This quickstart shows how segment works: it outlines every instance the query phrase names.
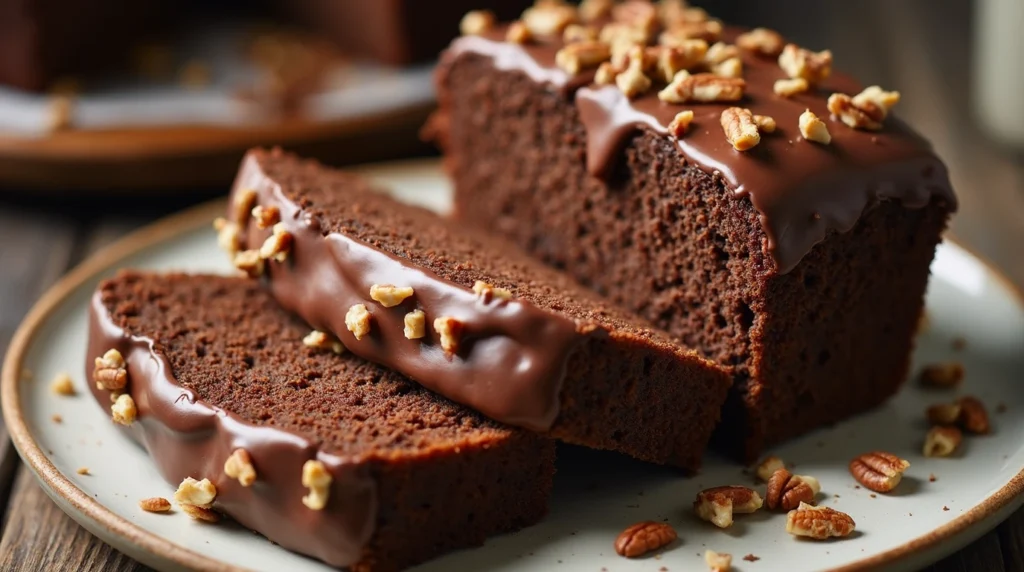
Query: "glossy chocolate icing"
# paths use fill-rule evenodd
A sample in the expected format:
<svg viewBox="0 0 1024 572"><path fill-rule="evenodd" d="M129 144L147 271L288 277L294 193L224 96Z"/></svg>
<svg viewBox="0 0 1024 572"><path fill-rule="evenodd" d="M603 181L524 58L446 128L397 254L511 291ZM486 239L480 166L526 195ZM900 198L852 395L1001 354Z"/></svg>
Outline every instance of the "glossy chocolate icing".
<svg viewBox="0 0 1024 572"><path fill-rule="evenodd" d="M575 322L520 300L484 299L465 285L456 284L350 236L321 229L317 220L286 196L277 182L266 175L260 163L260 150L249 153L236 180L232 197L250 189L257 193L257 204L280 209L281 222L294 239L286 262L268 262L269 286L278 302L317 329L337 335L350 352L403 373L429 389L499 421L537 431L547 431L559 413L559 395L571 352L588 335L602 335L603 329L579 334ZM458 352L450 356L441 349L432 326L434 318L451 315L465 324ZM415 295L396 307L385 308L368 297L373 283L413 287ZM348 331L344 320L349 307L363 303L372 315L372 332L359 341ZM426 313L426 337L414 341L404 337L404 315L417 307ZM248 248L257 248L271 232L244 221L236 221L245 226Z"/></svg>
<svg viewBox="0 0 1024 572"><path fill-rule="evenodd" d="M162 476L175 486L186 477L207 478L217 487L215 507L226 512L243 525L262 534L282 547L313 556L339 568L355 563L375 530L377 507L377 487L366 465L355 459L336 456L322 450L303 437L278 427L253 425L198 398L194 392L178 384L168 359L155 348L153 339L129 334L112 322L100 293L96 292L91 302L89 342L85 365L87 379L92 380L93 360L111 348L119 350L126 360L129 376L128 389L138 409L138 420L124 430L147 449ZM316 458L325 464L333 477L328 505L321 511L310 510L300 500L309 491L301 484L303 462ZM248 450L259 477L251 487L244 487L224 474L223 463L236 447ZM97 402L106 409L110 408L110 392L88 384Z"/></svg>
<svg viewBox="0 0 1024 572"><path fill-rule="evenodd" d="M878 200L895 199L908 208L921 208L933 200L943 201L952 212L957 203L944 164L935 156L928 143L897 118L889 116L880 132L859 131L830 118L825 104L830 93L858 94L863 87L850 77L836 72L815 90L787 99L772 93L775 80L786 77L776 60L744 52L743 57L746 94L742 102L672 105L659 101L656 88L632 101L613 86L590 85L593 71L574 78L555 66L555 54L562 45L560 41L523 45L503 41L503 28L482 37L469 36L456 39L443 59L443 66L451 66L461 54L476 54L492 58L499 70L518 71L574 100L587 136L586 168L593 176L606 176L621 160L623 149L641 130L667 136L667 127L677 113L687 108L695 112L694 122L677 144L684 158L719 180L738 198L748 198L757 211L767 239L766 248L780 274L792 270L814 245L823 240L830 231L846 232L853 228L863 212ZM720 125L721 111L734 105L750 108L755 114L773 116L779 128L772 134L763 134L760 145L746 152L735 151L726 139ZM808 108L827 122L833 141L826 146L802 140L798 127L798 116ZM724 39L730 42L743 30L729 28Z"/></svg>

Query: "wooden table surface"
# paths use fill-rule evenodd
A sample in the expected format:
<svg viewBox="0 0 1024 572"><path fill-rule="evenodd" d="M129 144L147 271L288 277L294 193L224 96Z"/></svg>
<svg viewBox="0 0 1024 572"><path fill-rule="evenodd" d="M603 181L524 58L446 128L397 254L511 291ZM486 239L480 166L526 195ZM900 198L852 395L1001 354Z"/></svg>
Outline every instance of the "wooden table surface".
<svg viewBox="0 0 1024 572"><path fill-rule="evenodd" d="M833 49L838 67L852 71L867 82L901 90L904 99L897 112L925 133L948 163L961 200L961 210L951 226L957 239L997 264L1017 285L1024 286L1024 152L1000 147L988 140L973 121L969 104L971 3L960 0L865 1L844 3L799 0L786 14L770 13L763 3L721 0L725 10L737 10L732 4L742 4L740 19L772 26L809 47ZM73 196L59 200L27 197L4 191L0 200L0 349L5 351L13 332L34 301L65 272L93 252L131 230L210 195L191 193L186 198L150 200L127 198L108 199ZM146 568L96 539L60 511L45 495L17 457L0 424L0 534L0 570L141 570ZM1024 571L1024 509L981 539L931 568L935 571Z"/></svg>

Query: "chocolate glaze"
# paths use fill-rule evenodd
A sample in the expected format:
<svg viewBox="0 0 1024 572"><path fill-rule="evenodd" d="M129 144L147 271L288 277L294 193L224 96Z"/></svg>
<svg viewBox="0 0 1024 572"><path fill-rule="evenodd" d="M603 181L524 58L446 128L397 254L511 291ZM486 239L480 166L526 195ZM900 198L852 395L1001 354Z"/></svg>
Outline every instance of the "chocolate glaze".
<svg viewBox="0 0 1024 572"><path fill-rule="evenodd" d="M278 183L267 176L260 164L258 152L249 153L236 180L232 197L245 190L257 191L257 204L279 208L283 225L293 236L292 247L286 262L268 262L269 286L281 306L299 315L318 330L335 333L352 353L404 373L429 389L502 422L542 432L551 428L559 412L559 396L570 354L584 338L574 321L542 310L524 300L485 300L466 285L456 284L347 235L321 230L319 223L286 196ZM448 356L441 348L432 327L434 318L450 315L466 324L457 354ZM415 294L396 307L386 308L368 297L372 284L390 284L413 287ZM363 303L372 315L372 333L359 341L348 331L344 320L349 307ZM426 336L415 341L404 337L404 315L418 307L426 313ZM244 221L235 221L247 226L247 243L257 248L270 233ZM587 335L603 335L601 329Z"/></svg>
<svg viewBox="0 0 1024 572"><path fill-rule="evenodd" d="M622 150L640 130L666 135L668 125L679 111L690 108L696 114L688 133L677 141L683 158L720 180L739 198L749 198L758 214L767 239L766 248L779 273L789 272L829 231L846 232L853 228L863 211L878 200L895 199L908 208L921 208L933 200L943 201L952 212L957 204L945 167L926 142L899 119L889 116L880 132L853 130L830 116L826 106L827 97L834 92L857 94L863 87L850 77L836 72L816 90L787 99L773 94L774 81L786 77L775 59L743 53L746 96L742 102L671 105L659 101L656 88L632 101L613 86L574 87L591 83L593 72L573 79L554 65L555 54L562 45L557 41L525 46L503 41L503 28L482 37L457 38L444 57L441 73L462 54L475 54L493 58L497 69L523 72L536 82L548 84L569 98L572 93L587 136L587 170L595 176L607 176L620 161ZM720 123L721 111L734 105L750 108L756 114L772 116L779 127L773 134L763 134L760 145L746 152L735 151L725 138ZM828 123L833 142L826 146L801 140L797 117L808 108ZM732 41L742 30L729 28L725 40Z"/></svg>
<svg viewBox="0 0 1024 572"><path fill-rule="evenodd" d="M217 487L216 506L247 527L258 532L283 547L315 557L337 567L354 564L374 532L377 508L376 484L367 467L357 459L333 455L318 448L304 437L276 427L254 425L199 399L194 392L178 384L168 360L155 347L152 338L129 334L113 323L98 291L91 302L89 342L86 358L86 378L92 380L93 360L111 348L119 350L127 362L130 393L138 409L138 420L124 430L146 448L164 479L175 486L188 476L198 479L207 478ZM324 511L309 510L300 499L309 491L301 483L302 465L311 458L324 462L333 477L328 504ZM223 463L235 448L246 448L259 475L252 487L244 487L224 474ZM89 382L90 391L101 406L110 409L110 393Z"/></svg>

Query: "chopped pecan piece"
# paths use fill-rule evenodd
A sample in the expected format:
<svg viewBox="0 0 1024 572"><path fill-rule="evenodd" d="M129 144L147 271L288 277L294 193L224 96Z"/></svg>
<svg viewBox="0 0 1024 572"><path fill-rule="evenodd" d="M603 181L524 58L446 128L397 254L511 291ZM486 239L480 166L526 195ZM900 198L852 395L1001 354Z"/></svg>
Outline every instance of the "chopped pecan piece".
<svg viewBox="0 0 1024 572"><path fill-rule="evenodd" d="M493 12L486 10L475 10L466 13L460 22L460 33L464 36L472 36L481 35L494 28L496 22L496 18Z"/></svg>
<svg viewBox="0 0 1024 572"><path fill-rule="evenodd" d="M273 206L266 207L258 205L252 209L251 214L255 221L258 228L263 229L271 228L281 220L280 211L277 207Z"/></svg>
<svg viewBox="0 0 1024 572"><path fill-rule="evenodd" d="M137 419L137 409L134 401L130 395L126 394L122 394L117 396L111 407L112 419L115 423L127 426L132 424Z"/></svg>
<svg viewBox="0 0 1024 572"><path fill-rule="evenodd" d="M406 286L400 287L390 284L373 284L370 289L370 298L379 303L386 308L390 308L400 304L410 297L414 295L414 288Z"/></svg>
<svg viewBox="0 0 1024 572"><path fill-rule="evenodd" d="M978 399L972 396L966 396L959 398L957 402L961 410L959 422L960 426L965 430L974 434L988 434L991 430L990 420L986 409L983 403Z"/></svg>
<svg viewBox="0 0 1024 572"><path fill-rule="evenodd" d="M611 49L607 43L596 41L583 41L569 44L558 51L555 58L556 65L572 75L578 74L587 69L594 68L611 59Z"/></svg>
<svg viewBox="0 0 1024 572"><path fill-rule="evenodd" d="M812 84L817 84L829 77L831 73L832 55L830 51L813 52L793 44L787 44L780 53L778 61L779 65L790 78L801 78Z"/></svg>
<svg viewBox="0 0 1024 572"><path fill-rule="evenodd" d="M746 84L743 79L723 77L708 73L692 74L684 70L677 73L672 82L658 94L659 99L667 103L680 104L691 102L716 102L737 101L743 97Z"/></svg>
<svg viewBox="0 0 1024 572"><path fill-rule="evenodd" d="M676 114L673 120L669 125L668 128L670 134L678 139L684 135L692 122L694 117L694 112L691 110L685 110Z"/></svg>
<svg viewBox="0 0 1024 572"><path fill-rule="evenodd" d="M709 568L710 572L729 572L732 564L732 558L731 554L725 553L718 553L712 550L705 550L705 561Z"/></svg>
<svg viewBox="0 0 1024 572"><path fill-rule="evenodd" d="M945 388L954 387L958 385L963 381L965 372L963 364L959 362L944 362L925 366L921 371L919 375L920 382L924 385L937 388Z"/></svg>
<svg viewBox="0 0 1024 572"><path fill-rule="evenodd" d="M312 510L321 510L326 507L329 497L329 490L333 479L326 467L321 461L315 460L308 460L303 464L301 481L303 486L309 489L308 494L303 496L301 500L304 505Z"/></svg>
<svg viewBox="0 0 1024 572"><path fill-rule="evenodd" d="M440 344L443 350L449 354L455 354L458 350L461 334L464 328L464 324L460 321L450 316L443 316L434 320L433 327L440 337Z"/></svg>
<svg viewBox="0 0 1024 572"><path fill-rule="evenodd" d="M225 461L223 468L225 474L229 477L237 480L244 487L249 487L255 482L257 475L248 451L242 448L239 448L234 450L230 456Z"/></svg>
<svg viewBox="0 0 1024 572"><path fill-rule="evenodd" d="M426 321L424 312L418 309L408 313L404 317L404 334L407 339L419 339L425 337L425 327Z"/></svg>
<svg viewBox="0 0 1024 572"><path fill-rule="evenodd" d="M947 457L953 454L959 446L962 441L963 435L959 428L952 426L936 426L931 428L926 436L923 448L923 453L925 457Z"/></svg>
<svg viewBox="0 0 1024 572"><path fill-rule="evenodd" d="M701 491L694 502L694 509L697 516L721 528L727 528L733 524L733 515L751 513L761 508L763 501L756 491L746 487L732 485L717 487Z"/></svg>
<svg viewBox="0 0 1024 572"><path fill-rule="evenodd" d="M50 383L50 388L53 393L63 396L74 396L76 393L72 379L67 373L58 373Z"/></svg>
<svg viewBox="0 0 1024 572"><path fill-rule="evenodd" d="M293 236L286 228L284 223L278 223L273 226L273 232L271 236L266 239L259 250L260 259L269 260L274 260L280 262L285 261L291 249L293 242Z"/></svg>
<svg viewBox="0 0 1024 572"><path fill-rule="evenodd" d="M803 112L799 119L799 129L804 139L826 145L830 144L831 140L831 136L825 123L815 114L808 109Z"/></svg>
<svg viewBox="0 0 1024 572"><path fill-rule="evenodd" d="M152 497L139 500L139 507L146 512L161 513L168 512L171 508L171 503L166 499L162 497Z"/></svg>
<svg viewBox="0 0 1024 572"><path fill-rule="evenodd" d="M370 333L372 317L364 304L357 304L350 307L346 314L345 321L346 327L354 336L356 340L360 340Z"/></svg>
<svg viewBox="0 0 1024 572"><path fill-rule="evenodd" d="M122 389L128 384L128 378L127 365L121 353L115 349L110 349L101 357L95 358L94 363L93 379L98 389L102 389L110 391L117 391Z"/></svg>
<svg viewBox="0 0 1024 572"><path fill-rule="evenodd" d="M782 51L785 45L785 39L777 32L767 28L760 27L752 30L737 37L736 41L736 45L742 49L754 52L764 56L773 57L777 57Z"/></svg>

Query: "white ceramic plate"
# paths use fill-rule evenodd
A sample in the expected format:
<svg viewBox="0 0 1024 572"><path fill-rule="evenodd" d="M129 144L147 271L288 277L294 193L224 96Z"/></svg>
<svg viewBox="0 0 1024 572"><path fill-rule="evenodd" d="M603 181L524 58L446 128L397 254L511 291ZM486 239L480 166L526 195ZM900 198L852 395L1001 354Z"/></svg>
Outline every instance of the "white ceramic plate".
<svg viewBox="0 0 1024 572"><path fill-rule="evenodd" d="M960 455L952 459L925 459L921 454L925 406L956 394L928 392L910 383L893 401L876 411L789 443L774 452L797 465L797 472L818 477L823 485L822 503L850 513L858 523L854 537L823 543L796 540L784 531L785 515L765 512L739 517L732 529L721 531L693 517L690 503L701 488L726 484L751 484L751 477L735 464L711 455L699 477L685 478L675 472L614 455L563 447L550 516L541 524L520 533L493 539L482 548L452 554L420 567L424 571L491 569L510 572L524 570L609 571L704 570L704 549L733 553L736 571L890 568L911 569L933 562L973 541L1020 506L1024 480L1024 377L1024 301L999 275L961 248L947 242L936 257L928 298L929 325L919 340L914 366L942 360L962 360L968 372L962 390L980 397L992 411L994 434L967 440ZM4 364L2 393L6 422L20 452L52 498L78 522L120 550L159 569L199 568L203 569L320 570L325 566L288 552L241 528L199 524L181 514L151 515L136 508L138 499L156 495L169 496L174 488L161 480L144 452L115 431L107 415L85 393L83 372L87 301L98 280L120 267L230 272L208 223L221 207L211 204L149 227L102 252L67 277L40 301L17 334ZM393 186L403 198L443 210L449 203L448 187L435 162L381 166L368 173ZM913 463L894 495L876 495L856 487L845 466L854 455L878 448L907 457ZM615 555L611 545L619 530L646 519L669 521L682 539L648 559L626 560ZM46 382L61 370L73 374L80 396L65 399L51 394ZM17 381L23 367L34 372L34 381ZM957 336L966 339L966 349L956 352L951 344ZM75 474L78 467L89 467L90 476ZM742 559L749 553L760 558L754 563ZM59 424L50 419L56 413L64 419Z"/></svg>

